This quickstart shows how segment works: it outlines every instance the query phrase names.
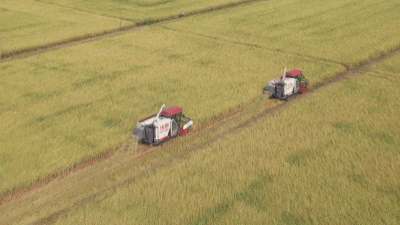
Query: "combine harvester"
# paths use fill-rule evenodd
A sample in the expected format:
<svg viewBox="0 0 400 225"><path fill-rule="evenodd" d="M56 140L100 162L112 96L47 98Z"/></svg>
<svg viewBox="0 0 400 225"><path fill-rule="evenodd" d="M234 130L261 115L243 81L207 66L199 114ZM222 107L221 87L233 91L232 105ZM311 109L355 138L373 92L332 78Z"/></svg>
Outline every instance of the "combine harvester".
<svg viewBox="0 0 400 225"><path fill-rule="evenodd" d="M286 67L282 77L273 80L268 82L267 87L264 88L264 93L270 94L274 97L283 100L287 101L291 99L295 94L302 93L307 91L308 81L304 76L302 71L298 70L293 70L289 72L286 72Z"/></svg>
<svg viewBox="0 0 400 225"><path fill-rule="evenodd" d="M173 107L163 110L166 105L162 105L162 106L158 113L143 119L136 124L138 125L131 136L137 139L141 142L153 145L158 145L170 139L176 138L179 135L183 136L189 132L189 128L193 125L193 121L182 113L183 112L182 108L177 107Z"/></svg>

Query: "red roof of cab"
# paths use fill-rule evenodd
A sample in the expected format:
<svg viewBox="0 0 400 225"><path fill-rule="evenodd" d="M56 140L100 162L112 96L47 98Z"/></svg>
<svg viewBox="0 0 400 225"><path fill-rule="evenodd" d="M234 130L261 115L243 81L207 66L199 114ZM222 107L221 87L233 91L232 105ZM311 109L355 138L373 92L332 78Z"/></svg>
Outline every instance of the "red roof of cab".
<svg viewBox="0 0 400 225"><path fill-rule="evenodd" d="M286 76L291 77L295 77L303 73L303 71L297 70L293 70L291 71L286 73Z"/></svg>
<svg viewBox="0 0 400 225"><path fill-rule="evenodd" d="M161 115L167 117L169 117L179 113L183 111L183 109L178 107L173 107L169 108L161 112Z"/></svg>

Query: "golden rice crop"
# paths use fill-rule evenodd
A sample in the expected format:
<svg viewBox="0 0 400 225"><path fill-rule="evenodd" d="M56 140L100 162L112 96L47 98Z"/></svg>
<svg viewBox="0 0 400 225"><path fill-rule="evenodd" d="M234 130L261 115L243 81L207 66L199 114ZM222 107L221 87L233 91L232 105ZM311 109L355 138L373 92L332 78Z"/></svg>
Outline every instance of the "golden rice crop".
<svg viewBox="0 0 400 225"><path fill-rule="evenodd" d="M303 99L294 102L272 113L265 115L263 119L193 154L189 159L179 161L140 180L135 180L129 187L117 190L115 194L103 201L90 204L72 214L59 219L57 223L144 223L189 224L276 223L338 223L342 224L359 223L384 223L395 224L399 222L398 211L400 157L398 149L400 126L399 116L400 106L398 102L400 79L384 75L387 71L379 69L380 73L367 71L343 82L320 90Z"/></svg>

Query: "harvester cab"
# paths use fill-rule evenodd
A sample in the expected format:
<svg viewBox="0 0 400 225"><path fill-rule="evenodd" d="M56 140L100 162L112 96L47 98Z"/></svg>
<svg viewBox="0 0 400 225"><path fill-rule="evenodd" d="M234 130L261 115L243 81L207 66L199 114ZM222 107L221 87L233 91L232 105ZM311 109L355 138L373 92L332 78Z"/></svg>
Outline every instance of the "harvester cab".
<svg viewBox="0 0 400 225"><path fill-rule="evenodd" d="M278 98L284 100L288 100L296 94L301 93L307 91L308 81L303 74L303 71L297 70L293 70L289 72L286 72L286 67L285 69L282 77L280 77L268 82L267 87L264 88L264 93L267 93L272 95L273 97Z"/></svg>
<svg viewBox="0 0 400 225"><path fill-rule="evenodd" d="M165 110L164 111L165 105L163 105L158 113L143 119L138 122L137 126L132 135L135 138L142 142L154 145L160 144L167 140L177 137L179 135L183 136L189 132L189 128L193 125L193 121L189 118L184 116L182 108L176 107L172 107Z"/></svg>

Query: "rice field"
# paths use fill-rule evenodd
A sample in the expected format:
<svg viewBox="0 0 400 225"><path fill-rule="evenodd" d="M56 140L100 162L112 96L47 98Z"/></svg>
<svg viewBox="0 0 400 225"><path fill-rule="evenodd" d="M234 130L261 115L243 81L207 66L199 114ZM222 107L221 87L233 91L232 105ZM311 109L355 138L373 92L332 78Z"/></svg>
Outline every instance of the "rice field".
<svg viewBox="0 0 400 225"><path fill-rule="evenodd" d="M86 37L98 35L103 33L133 25L133 22L121 21L117 19L74 10L29 0L21 0L17 1L7 0L2 0L0 7L0 37L2 52L0 52L4 57L12 54L54 45L64 42Z"/></svg>
<svg viewBox="0 0 400 225"><path fill-rule="evenodd" d="M284 68L303 70L313 89L349 70L399 47L399 4L395 1L306 1L272 0L255 2L165 23L142 27L123 34L45 52L21 59L0 62L0 198L29 186L127 143L138 120L156 112L162 104L182 107L186 115L193 119L196 128L235 110L265 100L260 107L245 111L206 134L185 138L163 148L161 152L135 162L133 171L137 172L163 157L179 154L198 144L205 146L191 156L136 181L127 187L116 188L116 193L101 201L92 203L59 219L58 223L129 223L133 221L138 224L175 223L323 223L399 223L399 150L399 119L398 89L400 73L400 56L391 57L343 82L317 91L264 116L261 120L243 128L239 125L274 103L262 96L262 89L268 81L281 75ZM105 1L51 0L29 1L20 4L5 0L0 7L0 31L6 54L54 44L63 41L109 31L136 23L154 22L179 16L182 6L188 15L244 1L227 0L205 1ZM214 134L229 133L207 144ZM126 174L118 174L106 183L125 178ZM3 19L18 18L13 24L5 23ZM82 25L83 20L90 21L90 29ZM54 211L37 212L41 216Z"/></svg>
<svg viewBox="0 0 400 225"><path fill-rule="evenodd" d="M389 64L394 59L389 59L371 70L364 71L352 78L320 90L308 97L297 101L278 111L265 115L263 119L195 153L188 159L179 161L140 180L135 181L125 188L119 189L109 198L91 204L59 219L57 224L86 223L107 224L111 223L170 224L230 224L234 223L259 224L324 224L328 223L341 224L396 224L400 222L399 211L400 153L398 147L400 140L398 134L400 130L399 118L400 106L398 102L400 79L385 75L388 70L376 68ZM397 75L400 70L397 65Z"/></svg>

